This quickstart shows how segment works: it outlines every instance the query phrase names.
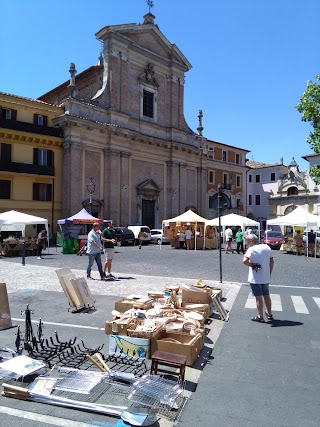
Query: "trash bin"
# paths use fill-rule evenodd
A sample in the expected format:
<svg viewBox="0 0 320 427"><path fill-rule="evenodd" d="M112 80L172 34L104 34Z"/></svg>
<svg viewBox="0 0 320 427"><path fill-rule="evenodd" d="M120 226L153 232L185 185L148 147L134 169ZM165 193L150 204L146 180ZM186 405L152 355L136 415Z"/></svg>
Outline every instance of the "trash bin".
<svg viewBox="0 0 320 427"><path fill-rule="evenodd" d="M64 254L73 254L74 252L74 239L72 238L66 238L68 239L63 239L62 252Z"/></svg>

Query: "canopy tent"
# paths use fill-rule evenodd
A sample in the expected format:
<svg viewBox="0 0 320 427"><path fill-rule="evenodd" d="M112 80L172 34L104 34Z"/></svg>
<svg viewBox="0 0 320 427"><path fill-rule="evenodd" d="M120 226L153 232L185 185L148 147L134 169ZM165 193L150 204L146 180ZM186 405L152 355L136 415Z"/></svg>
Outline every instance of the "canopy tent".
<svg viewBox="0 0 320 427"><path fill-rule="evenodd" d="M316 226L319 222L319 216L311 214L300 206L299 206L294 210L286 215L275 218L267 221L267 225L277 225L308 226Z"/></svg>
<svg viewBox="0 0 320 427"><path fill-rule="evenodd" d="M0 214L0 221L3 221L1 231L20 231L25 238L25 227L30 224L32 225L43 224L47 232L47 236L49 237L48 220L43 218L23 213L19 212L15 210L11 210Z"/></svg>
<svg viewBox="0 0 320 427"><path fill-rule="evenodd" d="M197 226L198 224L203 225L204 229L205 227L206 219L195 213L191 210L189 210L176 217L168 219L163 220L162 223L162 228L167 227L174 224L186 225L195 224L195 231L197 230ZM196 238L195 241L195 248L194 248L196 251Z"/></svg>
<svg viewBox="0 0 320 427"><path fill-rule="evenodd" d="M169 219L163 220L162 222L163 224L170 223L174 223L178 222L185 223L205 223L207 220L204 218L195 213L191 210L189 210L176 217Z"/></svg>
<svg viewBox="0 0 320 427"><path fill-rule="evenodd" d="M221 225L221 226L225 227L226 226L240 226L243 228L246 226L254 226L259 228L260 227L260 223L249 218L231 213L231 214L224 215L220 217ZM211 220L206 220L206 226L209 225L219 226L219 219L218 217Z"/></svg>
<svg viewBox="0 0 320 427"><path fill-rule="evenodd" d="M302 226L306 228L306 232L310 228L314 227L319 225L319 216L310 213L304 209L300 206L299 206L288 214L283 216L278 217L267 221L267 226L274 225L283 225L298 226ZM307 239L307 256L309 251L308 237L308 233L306 233ZM314 253L316 257L317 252L315 248Z"/></svg>
<svg viewBox="0 0 320 427"><path fill-rule="evenodd" d="M260 237L260 223L247 217L230 213L232 214L227 214L220 217L220 223L223 230L223 238L225 238L225 227L228 226L239 226L241 227L243 231L246 226L253 226L258 228L258 237ZM219 226L219 217L218 217L211 220L207 220L205 226Z"/></svg>
<svg viewBox="0 0 320 427"><path fill-rule="evenodd" d="M61 225L68 224L92 224L96 222L100 223L104 223L104 220L102 219L97 218L93 216L89 213L84 208L74 215L65 219L59 219L57 223Z"/></svg>

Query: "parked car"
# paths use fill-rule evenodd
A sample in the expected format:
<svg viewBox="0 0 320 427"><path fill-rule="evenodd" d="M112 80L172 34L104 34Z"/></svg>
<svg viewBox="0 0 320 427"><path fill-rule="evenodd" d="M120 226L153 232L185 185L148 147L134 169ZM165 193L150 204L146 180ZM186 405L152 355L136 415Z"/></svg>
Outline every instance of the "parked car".
<svg viewBox="0 0 320 427"><path fill-rule="evenodd" d="M272 249L280 249L281 245L286 242L285 241L283 234L281 232L271 231L267 231L263 237L262 239L262 243L269 245Z"/></svg>
<svg viewBox="0 0 320 427"><path fill-rule="evenodd" d="M170 244L170 239L164 236L163 234L163 230L161 229L151 229L151 239L150 243L162 244L166 244L166 243Z"/></svg>
<svg viewBox="0 0 320 427"><path fill-rule="evenodd" d="M131 230L134 234L135 239L136 243L139 243L139 233L144 233L144 236L141 237L141 242L144 244L149 244L151 240L151 235L150 228L147 226L128 226L127 228Z"/></svg>
<svg viewBox="0 0 320 427"><path fill-rule="evenodd" d="M134 245L135 241L135 237L133 232L127 228L125 227L114 227L114 229L116 232L117 242L122 246Z"/></svg>

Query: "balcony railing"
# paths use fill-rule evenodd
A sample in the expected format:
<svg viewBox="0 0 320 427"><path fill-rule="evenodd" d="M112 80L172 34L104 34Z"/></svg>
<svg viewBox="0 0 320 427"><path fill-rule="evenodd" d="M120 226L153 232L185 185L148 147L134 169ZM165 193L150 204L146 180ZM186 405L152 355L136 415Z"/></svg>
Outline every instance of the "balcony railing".
<svg viewBox="0 0 320 427"><path fill-rule="evenodd" d="M0 159L0 171L2 172L6 172L23 173L28 174L41 175L54 176L55 172L54 166L47 166L30 164L14 162L10 162L2 161Z"/></svg>
<svg viewBox="0 0 320 427"><path fill-rule="evenodd" d="M62 129L58 128L43 126L38 125L19 121L0 118L0 128L4 128L14 130L31 133L59 137L63 137L63 133Z"/></svg>

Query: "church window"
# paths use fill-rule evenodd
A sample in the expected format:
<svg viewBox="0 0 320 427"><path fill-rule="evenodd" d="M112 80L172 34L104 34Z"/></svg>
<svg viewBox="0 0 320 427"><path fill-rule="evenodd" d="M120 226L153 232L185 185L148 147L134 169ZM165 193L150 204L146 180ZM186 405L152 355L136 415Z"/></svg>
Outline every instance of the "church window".
<svg viewBox="0 0 320 427"><path fill-rule="evenodd" d="M289 187L287 191L287 196L298 195L298 191L297 187Z"/></svg>
<svg viewBox="0 0 320 427"><path fill-rule="evenodd" d="M154 93L144 89L143 92L143 116L147 117L154 118Z"/></svg>

